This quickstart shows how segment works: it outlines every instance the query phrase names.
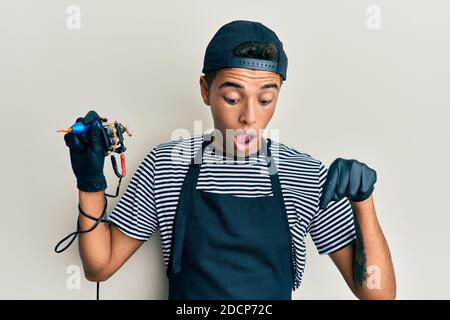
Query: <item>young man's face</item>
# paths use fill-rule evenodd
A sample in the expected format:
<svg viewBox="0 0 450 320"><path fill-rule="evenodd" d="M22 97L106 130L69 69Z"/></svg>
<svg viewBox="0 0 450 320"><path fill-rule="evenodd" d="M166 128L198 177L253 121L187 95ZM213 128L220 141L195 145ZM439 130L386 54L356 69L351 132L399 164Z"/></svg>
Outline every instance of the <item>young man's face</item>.
<svg viewBox="0 0 450 320"><path fill-rule="evenodd" d="M221 148L229 154L240 156L246 156L257 151L261 146L261 138L264 130L271 119L274 113L279 92L281 88L281 79L278 74L270 71L254 70L243 68L226 68L220 70L211 84L211 88L207 87L205 76L200 76L200 84L202 96L205 103L210 106L214 122L215 129L221 132L224 141L214 141L217 147Z"/></svg>

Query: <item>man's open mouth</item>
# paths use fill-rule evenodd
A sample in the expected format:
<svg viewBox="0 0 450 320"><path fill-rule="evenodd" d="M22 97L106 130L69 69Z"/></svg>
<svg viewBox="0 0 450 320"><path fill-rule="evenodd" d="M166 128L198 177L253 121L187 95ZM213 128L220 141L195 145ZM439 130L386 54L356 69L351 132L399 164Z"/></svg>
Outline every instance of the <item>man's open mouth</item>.
<svg viewBox="0 0 450 320"><path fill-rule="evenodd" d="M253 146L256 140L255 135L249 134L238 134L233 137L233 139L238 151L243 152L250 150Z"/></svg>

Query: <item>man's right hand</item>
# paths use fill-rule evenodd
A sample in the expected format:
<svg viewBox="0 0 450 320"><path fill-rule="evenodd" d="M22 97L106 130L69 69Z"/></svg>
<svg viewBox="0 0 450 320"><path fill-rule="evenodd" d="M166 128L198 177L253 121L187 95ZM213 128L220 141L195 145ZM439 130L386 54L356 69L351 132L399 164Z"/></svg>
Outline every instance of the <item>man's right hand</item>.
<svg viewBox="0 0 450 320"><path fill-rule="evenodd" d="M91 125L87 133L79 134L75 134L71 132L64 135L64 139L70 151L70 156L72 168L77 180L77 188L82 191L91 192L98 192L106 189L107 185L103 171L105 154L104 153L104 145L102 129L92 125L94 121L103 121L95 111L89 111L84 118L80 117L75 122L82 122L86 125Z"/></svg>

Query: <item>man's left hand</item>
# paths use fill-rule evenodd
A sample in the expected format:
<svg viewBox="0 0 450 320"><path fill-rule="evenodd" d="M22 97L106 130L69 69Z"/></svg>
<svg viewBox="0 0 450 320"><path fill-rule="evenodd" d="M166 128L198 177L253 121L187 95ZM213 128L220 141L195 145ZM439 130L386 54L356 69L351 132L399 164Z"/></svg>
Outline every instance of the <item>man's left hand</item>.
<svg viewBox="0 0 450 320"><path fill-rule="evenodd" d="M346 197L351 201L356 202L364 201L370 197L374 189L374 185L377 179L376 171L369 167L367 165L356 160L350 160L339 158L337 158L329 167L327 178L323 188L319 206L322 210L327 207L330 201L334 200L336 201Z"/></svg>

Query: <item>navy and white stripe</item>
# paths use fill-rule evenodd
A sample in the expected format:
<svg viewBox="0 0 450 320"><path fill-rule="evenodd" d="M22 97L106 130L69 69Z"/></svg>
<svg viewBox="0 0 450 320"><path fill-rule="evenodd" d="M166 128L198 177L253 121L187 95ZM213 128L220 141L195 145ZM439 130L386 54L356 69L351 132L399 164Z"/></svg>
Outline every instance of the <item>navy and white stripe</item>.
<svg viewBox="0 0 450 320"><path fill-rule="evenodd" d="M310 234L319 254L328 254L352 244L355 239L352 208L347 198L331 202L325 210L319 209L318 205L327 173L326 167L319 161L306 154L280 143L272 141L271 149L278 172L288 217L293 243L293 263L296 272L294 290L300 286L305 263L306 251L304 239L306 235ZM109 220L126 234L136 239L147 241L159 227L160 228L165 266L168 266L170 253L172 229L176 210L183 181L187 172L190 160L201 146L204 136L198 136L163 143L151 150L138 167L123 195L109 216ZM197 189L209 192L228 194L240 197L254 197L273 196L269 174L264 154L255 154L243 159L237 159L217 153L210 144L204 151L204 161L198 178Z"/></svg>

